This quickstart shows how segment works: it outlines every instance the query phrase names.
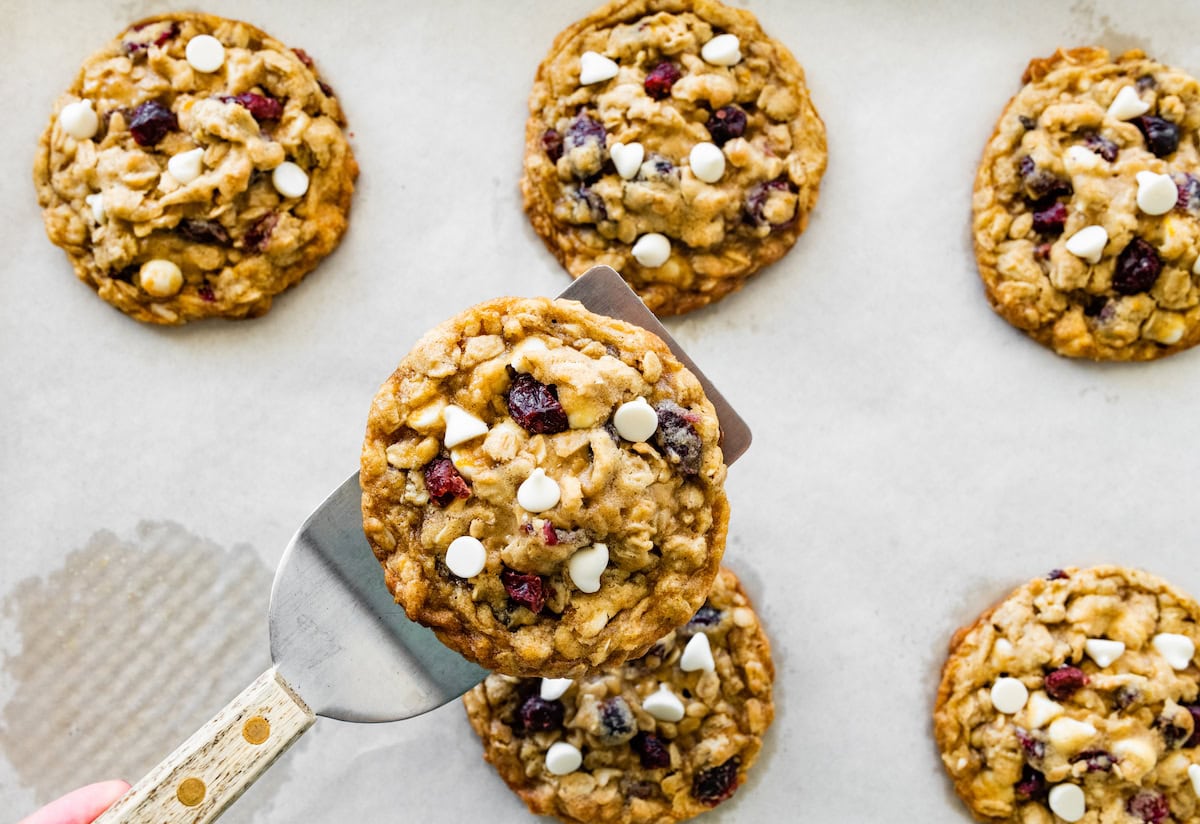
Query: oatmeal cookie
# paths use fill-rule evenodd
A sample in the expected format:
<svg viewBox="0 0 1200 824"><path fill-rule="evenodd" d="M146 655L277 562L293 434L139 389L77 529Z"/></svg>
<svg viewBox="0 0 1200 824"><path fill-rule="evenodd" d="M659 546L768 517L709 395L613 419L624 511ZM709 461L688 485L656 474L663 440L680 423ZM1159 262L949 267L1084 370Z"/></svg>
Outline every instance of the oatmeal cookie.
<svg viewBox="0 0 1200 824"><path fill-rule="evenodd" d="M1159 578L1138 570L1104 566L1083 570L1070 568L1023 585L953 638L936 700L934 728L942 759L960 797L979 821L1045 824L1059 821L1200 823L1200 673L1195 660L1200 605Z"/></svg>
<svg viewBox="0 0 1200 824"><path fill-rule="evenodd" d="M361 473L365 533L385 571L387 584L411 618L433 628L446 644L487 668L512 675L575 676L643 654L656 640L688 620L706 597L723 553L728 519L718 418L699 383L658 337L633 325L587 312L577 301L504 298L478 305L435 328L419 341L373 400L363 451Z"/></svg>
<svg viewBox="0 0 1200 824"><path fill-rule="evenodd" d="M773 719L772 684L774 674L767 637L735 575L723 567L708 599L687 625L661 639L645 657L576 680L520 679L493 674L463 697L469 721L484 743L484 756L536 815L554 815L565 822L631 824L684 821L731 797L759 752L765 731Z"/></svg>
<svg viewBox="0 0 1200 824"><path fill-rule="evenodd" d="M345 120L331 89L320 80L306 52L290 49L249 24L205 14L173 13L137 22L86 61L68 92L58 100L37 152L33 175L49 239L66 251L78 276L111 304L139 321L173 325L211 316L235 318L259 316L269 310L273 296L299 281L336 247L345 230L357 166L343 130Z"/></svg>
<svg viewBox="0 0 1200 824"><path fill-rule="evenodd" d="M741 287L750 275L783 255L805 229L826 163L825 129L809 97L802 70L787 48L764 34L753 14L710 0L633 0L610 3L561 33L537 71L529 103L522 191L532 226L571 275L577 277L595 263L616 268L658 315L681 314L713 302Z"/></svg>
<svg viewBox="0 0 1200 824"><path fill-rule="evenodd" d="M1102 48L1078 48L1031 61L1023 77L1024 86L1007 105L987 146L977 174L973 204L975 249L988 300L1001 316L1062 356L1139 362L1185 350L1200 341L1200 212L1200 84L1192 77L1131 50L1112 61Z"/></svg>

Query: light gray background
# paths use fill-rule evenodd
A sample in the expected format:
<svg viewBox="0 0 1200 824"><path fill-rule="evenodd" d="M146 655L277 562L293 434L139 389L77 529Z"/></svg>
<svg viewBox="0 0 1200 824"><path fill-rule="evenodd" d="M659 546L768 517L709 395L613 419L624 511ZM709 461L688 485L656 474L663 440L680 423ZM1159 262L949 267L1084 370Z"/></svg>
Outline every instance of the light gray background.
<svg viewBox="0 0 1200 824"><path fill-rule="evenodd" d="M708 820L764 821L795 812L808 821L967 821L941 773L926 719L949 634L1017 583L1057 566L1112 561L1147 567L1200 594L1196 564L1200 352L1149 365L1104 367L1061 360L1007 327L985 305L967 234L971 184L981 148L1028 60L1064 45L1142 46L1166 62L1200 72L1200 6L1168 2L814 2L755 0L745 4L799 57L828 130L831 161L809 229L789 256L716 307L667 324L754 427L757 444L728 475L733 517L727 557L756 599L776 648L778 717L749 785ZM75 785L117 774L134 780L265 667L269 573L302 518L354 468L373 391L423 330L470 303L502 294L556 294L568 281L524 221L518 191L526 94L535 68L557 31L591 9L594 2L289 3L211 1L211 11L246 18L312 55L345 104L362 175L342 248L261 320L158 330L133 323L98 300L45 238L28 171L54 97L69 84L79 62L130 21L178 3L6 0L0 36L3 150L0 154L0 680L0 818L11 819ZM525 811L486 765L457 705L407 723L366 728L322 720L225 818L233 823L387 821L523 820Z"/></svg>

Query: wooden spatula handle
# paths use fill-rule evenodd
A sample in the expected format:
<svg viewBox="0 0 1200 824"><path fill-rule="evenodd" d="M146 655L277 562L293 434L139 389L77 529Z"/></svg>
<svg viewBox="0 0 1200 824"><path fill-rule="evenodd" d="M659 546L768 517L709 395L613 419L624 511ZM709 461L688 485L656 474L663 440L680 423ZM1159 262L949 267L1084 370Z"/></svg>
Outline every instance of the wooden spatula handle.
<svg viewBox="0 0 1200 824"><path fill-rule="evenodd" d="M111 808L97 819L95 824L202 824L213 821L257 779L315 720L315 715L272 668L263 674L137 784Z"/></svg>

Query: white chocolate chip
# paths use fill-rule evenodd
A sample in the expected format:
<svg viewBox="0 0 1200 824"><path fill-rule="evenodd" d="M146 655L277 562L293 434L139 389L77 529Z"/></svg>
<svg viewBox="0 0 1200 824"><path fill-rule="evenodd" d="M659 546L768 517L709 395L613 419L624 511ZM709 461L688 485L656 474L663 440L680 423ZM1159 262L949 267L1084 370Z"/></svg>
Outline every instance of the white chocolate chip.
<svg viewBox="0 0 1200 824"><path fill-rule="evenodd" d="M1092 739L1097 734L1097 730L1092 724L1079 721L1069 717L1061 717L1054 720L1050 725L1047 732L1048 740L1058 751L1069 755L1078 751Z"/></svg>
<svg viewBox="0 0 1200 824"><path fill-rule="evenodd" d="M517 493L518 504L528 512L535 513L549 510L558 504L561 494L558 484L546 475L543 469L537 467L530 475L518 488Z"/></svg>
<svg viewBox="0 0 1200 824"><path fill-rule="evenodd" d="M527 353L534 351L548 351L548 347L542 339L536 337L532 337L524 340L514 346L510 360L510 364L517 372L530 372L530 367L526 357Z"/></svg>
<svg viewBox="0 0 1200 824"><path fill-rule="evenodd" d="M1063 707L1049 698L1045 692L1039 690L1030 696L1025 715L1025 723L1029 728L1037 729L1042 727L1061 715L1064 711Z"/></svg>
<svg viewBox="0 0 1200 824"><path fill-rule="evenodd" d="M1187 773L1191 781L1194 792L1198 795L1200 795L1200 765L1192 764L1187 767Z"/></svg>
<svg viewBox="0 0 1200 824"><path fill-rule="evenodd" d="M610 59L593 51L585 51L581 57L580 62L580 85L587 85L608 80L616 76L619 70L618 64Z"/></svg>
<svg viewBox="0 0 1200 824"><path fill-rule="evenodd" d="M66 105L59 114L59 125L65 133L76 140L83 140L93 138L99 129L99 119L91 100L83 99Z"/></svg>
<svg viewBox="0 0 1200 824"><path fill-rule="evenodd" d="M1071 174L1096 170L1100 167L1103 159L1100 155L1081 145L1072 145L1066 150L1064 161L1065 169Z"/></svg>
<svg viewBox="0 0 1200 824"><path fill-rule="evenodd" d="M446 426L443 442L446 447L453 447L488 433L489 429L486 423L460 407L451 404L446 406L442 411L442 416Z"/></svg>
<svg viewBox="0 0 1200 824"><path fill-rule="evenodd" d="M670 256L671 251L670 242L666 236L659 233L648 233L640 237L632 247L632 254L639 264L648 268L657 268L666 263Z"/></svg>
<svg viewBox="0 0 1200 824"><path fill-rule="evenodd" d="M142 264L139 278L142 289L151 295L157 297L169 297L179 292L182 287L183 279L180 267L172 261L161 259L153 259Z"/></svg>
<svg viewBox="0 0 1200 824"><path fill-rule="evenodd" d="M1119 658L1125 652L1125 646L1123 642L1104 639L1086 639L1085 644L1085 650L1088 656L1092 658L1099 667L1103 668L1107 667Z"/></svg>
<svg viewBox="0 0 1200 824"><path fill-rule="evenodd" d="M1071 823L1076 822L1083 818L1086 808L1084 792L1079 786L1072 784L1059 784L1050 789L1048 797L1048 805L1053 813L1065 821Z"/></svg>
<svg viewBox="0 0 1200 824"><path fill-rule="evenodd" d="M661 684L658 690L643 700L642 706L645 711L658 720L669 722L678 722L684 717L685 709L681 701L670 689L666 684Z"/></svg>
<svg viewBox="0 0 1200 824"><path fill-rule="evenodd" d="M990 691L990 695L993 706L998 712L1005 714L1013 714L1020 711L1025 705L1029 696L1028 690L1020 680L1012 677L1001 677L995 681Z"/></svg>
<svg viewBox="0 0 1200 824"><path fill-rule="evenodd" d="M711 672L715 670L715 662L712 655L710 643L706 634L701 632L693 636L686 646L679 660L680 669L685 672L689 672L701 670Z"/></svg>
<svg viewBox="0 0 1200 824"><path fill-rule="evenodd" d="M1013 645L1006 638L999 638L994 643L993 648L993 652L996 657L1003 659L1010 657L1014 651Z"/></svg>
<svg viewBox="0 0 1200 824"><path fill-rule="evenodd" d="M482 543L472 536L465 535L454 539L449 545L445 558L445 563L452 573L461 578L471 578L479 574L484 569L486 561L486 550Z"/></svg>
<svg viewBox="0 0 1200 824"><path fill-rule="evenodd" d="M703 182L714 183L720 180L725 170L725 157L721 149L711 142L701 142L692 147L689 157L689 164L693 174Z"/></svg>
<svg viewBox="0 0 1200 824"><path fill-rule="evenodd" d="M574 682L569 678L542 678L539 691L539 694L542 699L547 701L560 699Z"/></svg>
<svg viewBox="0 0 1200 824"><path fill-rule="evenodd" d="M1195 653L1195 645L1189 636L1172 633L1158 633L1152 640L1153 646L1167 661L1174 670L1185 670L1190 664Z"/></svg>
<svg viewBox="0 0 1200 824"><path fill-rule="evenodd" d="M309 184L309 176L302 168L293 162L286 161L275 168L272 173L272 184L279 194L286 198L297 198L302 196L307 192Z"/></svg>
<svg viewBox="0 0 1200 824"><path fill-rule="evenodd" d="M608 564L609 558L609 552L606 544L598 543L577 551L568 559L568 572L571 580L578 589L585 593L596 593L600 587L600 579Z"/></svg>
<svg viewBox="0 0 1200 824"><path fill-rule="evenodd" d="M175 180L185 185L195 180L202 173L204 148L195 148L172 156L168 162L168 171Z"/></svg>
<svg viewBox="0 0 1200 824"><path fill-rule="evenodd" d="M730 34L722 34L709 40L701 49L701 55L704 61L713 65L726 66L736 65L743 58L740 49L740 43L736 35Z"/></svg>
<svg viewBox="0 0 1200 824"><path fill-rule="evenodd" d="M1148 171L1141 171L1136 174L1138 186L1136 199L1138 207L1145 213L1152 216L1165 214L1174 208L1178 199L1178 190L1176 185L1169 175L1156 173Z"/></svg>
<svg viewBox="0 0 1200 824"><path fill-rule="evenodd" d="M106 211L103 200L103 195L100 193L94 193L85 197L85 201L92 211L93 216L97 223L103 223L106 216Z"/></svg>
<svg viewBox="0 0 1200 824"><path fill-rule="evenodd" d="M1142 101L1134 87L1126 86L1120 90L1107 110L1107 116L1120 120L1128 120L1145 114L1150 108L1150 104Z"/></svg>
<svg viewBox="0 0 1200 824"><path fill-rule="evenodd" d="M1200 257L1199 255L1193 265L1192 270L1193 274L1200 274Z"/></svg>
<svg viewBox="0 0 1200 824"><path fill-rule="evenodd" d="M619 436L624 439L631 442L645 442L654 434L658 426L658 417L656 412L643 397L639 397L632 401L622 404L613 415L613 424Z"/></svg>
<svg viewBox="0 0 1200 824"><path fill-rule="evenodd" d="M194 70L204 73L211 73L216 71L223 65L225 58L225 49L221 42L211 35L201 34L191 38L187 44L185 52L186 60Z"/></svg>
<svg viewBox="0 0 1200 824"><path fill-rule="evenodd" d="M1116 740L1110 745L1110 751L1117 760L1116 768L1121 776L1127 781L1136 782L1157 764L1157 754L1155 745L1146 737L1139 736Z"/></svg>
<svg viewBox="0 0 1200 824"><path fill-rule="evenodd" d="M636 176L644 160L645 152L643 145L637 142L626 144L616 142L609 149L610 156L619 175L624 179L631 179Z"/></svg>
<svg viewBox="0 0 1200 824"><path fill-rule="evenodd" d="M442 412L446 405L444 400L439 398L413 411L407 418L408 425L419 432L426 433L433 429L442 420Z"/></svg>
<svg viewBox="0 0 1200 824"><path fill-rule="evenodd" d="M1066 241L1066 248L1072 254L1093 264L1098 263L1102 257L1104 249L1108 241L1107 231L1102 226L1092 225L1079 230Z"/></svg>
<svg viewBox="0 0 1200 824"><path fill-rule="evenodd" d="M574 746L565 742L556 742L550 746L545 757L546 770L555 775L564 775L574 772L582 765L582 753Z"/></svg>

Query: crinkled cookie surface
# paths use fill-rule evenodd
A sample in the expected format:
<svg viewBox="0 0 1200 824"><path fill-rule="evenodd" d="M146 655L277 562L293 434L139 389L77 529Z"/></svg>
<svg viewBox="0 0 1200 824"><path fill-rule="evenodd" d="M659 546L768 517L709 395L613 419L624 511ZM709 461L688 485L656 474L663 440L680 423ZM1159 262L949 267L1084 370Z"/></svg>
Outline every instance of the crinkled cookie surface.
<svg viewBox="0 0 1200 824"><path fill-rule="evenodd" d="M944 669L934 714L935 733L945 767L961 797L979 821L1043 824L1077 820L1093 824L1126 824L1200 821L1200 695L1200 673L1195 660L1195 643L1200 637L1200 605L1169 584L1145 572L1109 566L1060 570L1020 587L976 622L956 633Z"/></svg>
<svg viewBox="0 0 1200 824"><path fill-rule="evenodd" d="M1149 360L1187 349L1200 340L1200 85L1192 76L1131 51L1113 60L1103 48L1078 48L1030 62L1023 79L1025 85L1007 105L984 152L975 183L974 232L977 261L989 302L1002 317L1063 356L1106 360Z"/></svg>
<svg viewBox="0 0 1200 824"><path fill-rule="evenodd" d="M752 273L783 256L804 229L827 161L824 127L811 101L800 66L785 47L765 34L752 14L711 0L633 0L608 4L561 33L537 72L529 103L522 189L531 222L552 253L574 277L595 264L607 264L619 271L653 311L661 315L682 313L708 304L739 288Z"/></svg>
<svg viewBox="0 0 1200 824"><path fill-rule="evenodd" d="M768 642L760 622L732 571L721 569L706 603L687 625L661 639L645 657L566 684L492 675L463 698L471 725L483 741L485 757L535 814L553 815L566 822L640 824L681 821L710 809L733 795L756 758L774 713L772 694L773 669ZM697 645L710 649L712 669L685 670ZM564 748L571 759L562 766L550 751ZM578 766L562 775L555 773L573 765L575 752L580 756Z"/></svg>
<svg viewBox="0 0 1200 824"><path fill-rule="evenodd" d="M410 617L433 628L447 645L490 669L513 675L575 676L643 654L655 641L687 621L705 599L723 553L728 517L718 419L698 381L656 336L629 324L590 313L577 303L563 300L505 298L478 305L432 330L419 342L377 394L370 413L361 470L365 532L385 571L387 583Z"/></svg>
<svg viewBox="0 0 1200 824"><path fill-rule="evenodd" d="M66 250L79 278L93 287L103 299L142 322L177 325L205 317L253 317L267 312L275 295L297 282L337 245L345 230L357 166L343 131L344 118L333 92L319 78L307 53L289 48L248 24L203 14L179 13L150 18L133 25L85 62L70 89L57 102L35 159L34 177L49 239Z"/></svg>

